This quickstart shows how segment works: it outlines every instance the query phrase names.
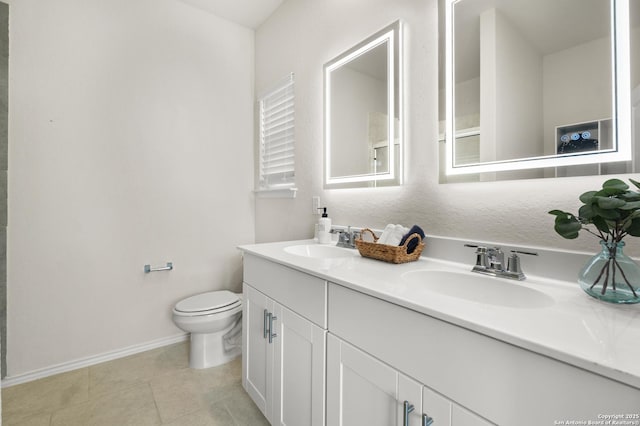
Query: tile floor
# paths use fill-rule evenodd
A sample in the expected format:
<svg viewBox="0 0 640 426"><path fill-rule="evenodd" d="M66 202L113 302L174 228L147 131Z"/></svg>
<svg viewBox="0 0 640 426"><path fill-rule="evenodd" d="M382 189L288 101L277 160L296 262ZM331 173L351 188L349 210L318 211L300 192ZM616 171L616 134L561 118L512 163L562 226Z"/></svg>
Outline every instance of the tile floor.
<svg viewBox="0 0 640 426"><path fill-rule="evenodd" d="M250 426L269 425L241 386L241 363L240 358L226 365L203 370L188 369L188 344L184 342L85 368L2 389L2 426L126 426L166 425L175 426Z"/></svg>

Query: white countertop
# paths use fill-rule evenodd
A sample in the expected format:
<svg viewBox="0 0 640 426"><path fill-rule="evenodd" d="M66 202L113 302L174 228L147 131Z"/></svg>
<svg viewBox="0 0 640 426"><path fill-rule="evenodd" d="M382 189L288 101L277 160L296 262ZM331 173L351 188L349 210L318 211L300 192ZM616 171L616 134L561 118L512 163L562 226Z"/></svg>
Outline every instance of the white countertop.
<svg viewBox="0 0 640 426"><path fill-rule="evenodd" d="M423 257L417 261L398 265L365 258L358 255L352 257L325 259L309 258L288 253L283 248L294 245L315 244L314 239L240 246L243 251L327 280L332 282L497 339L602 375L640 389L640 305L614 305L594 299L582 291L578 284L532 276L521 282L484 276L469 272L472 266ZM414 282L409 282L402 277L405 273L418 270L440 270L463 273L478 278L478 285L483 285L483 279L499 280L507 285L526 287L545 294L554 300L547 306L530 308L501 306L445 295Z"/></svg>

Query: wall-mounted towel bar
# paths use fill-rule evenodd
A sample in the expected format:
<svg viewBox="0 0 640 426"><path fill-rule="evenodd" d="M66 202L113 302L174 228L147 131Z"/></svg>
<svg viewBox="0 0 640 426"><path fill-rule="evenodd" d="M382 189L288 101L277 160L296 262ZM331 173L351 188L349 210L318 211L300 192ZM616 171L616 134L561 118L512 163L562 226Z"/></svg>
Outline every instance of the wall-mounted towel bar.
<svg viewBox="0 0 640 426"><path fill-rule="evenodd" d="M173 266L172 262L168 262L167 261L166 266L153 268L148 264L144 266L144 272L147 273L159 271L163 271L172 270Z"/></svg>

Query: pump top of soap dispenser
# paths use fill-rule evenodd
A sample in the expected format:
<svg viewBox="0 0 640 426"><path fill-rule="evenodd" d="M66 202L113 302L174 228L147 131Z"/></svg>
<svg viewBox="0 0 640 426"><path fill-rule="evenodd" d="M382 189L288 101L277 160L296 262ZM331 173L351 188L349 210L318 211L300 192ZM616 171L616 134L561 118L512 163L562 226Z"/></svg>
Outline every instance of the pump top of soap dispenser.
<svg viewBox="0 0 640 426"><path fill-rule="evenodd" d="M327 211L327 207L320 207L322 208L318 208L318 210L323 210L323 212L321 216L321 217L326 218L328 217Z"/></svg>

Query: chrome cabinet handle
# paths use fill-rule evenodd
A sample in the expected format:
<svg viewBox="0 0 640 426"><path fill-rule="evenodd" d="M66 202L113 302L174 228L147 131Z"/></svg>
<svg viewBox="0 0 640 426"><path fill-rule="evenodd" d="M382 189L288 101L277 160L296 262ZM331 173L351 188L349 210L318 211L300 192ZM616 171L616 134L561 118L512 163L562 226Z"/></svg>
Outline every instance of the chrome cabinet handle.
<svg viewBox="0 0 640 426"><path fill-rule="evenodd" d="M278 336L277 335L276 333L273 333L273 321L277 320L277 317L274 315L270 313L269 314L269 329L268 342L271 343L272 343L274 338Z"/></svg>
<svg viewBox="0 0 640 426"><path fill-rule="evenodd" d="M433 418L429 417L427 414L423 414L422 417L422 426L431 426L433 423Z"/></svg>
<svg viewBox="0 0 640 426"><path fill-rule="evenodd" d="M269 331L268 327L269 323L269 319L268 319L270 315L267 309L264 309L263 318L263 338L267 339Z"/></svg>
<svg viewBox="0 0 640 426"><path fill-rule="evenodd" d="M415 407L407 401L405 399L404 403L403 424L405 426L409 426L409 414L414 411Z"/></svg>

